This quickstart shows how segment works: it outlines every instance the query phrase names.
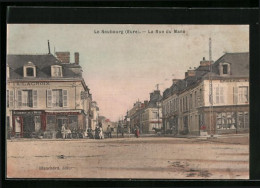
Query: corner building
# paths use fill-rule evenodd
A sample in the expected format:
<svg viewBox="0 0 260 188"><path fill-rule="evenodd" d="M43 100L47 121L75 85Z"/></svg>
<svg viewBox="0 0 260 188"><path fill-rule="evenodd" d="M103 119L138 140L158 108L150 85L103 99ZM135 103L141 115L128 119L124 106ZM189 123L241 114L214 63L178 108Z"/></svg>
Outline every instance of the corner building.
<svg viewBox="0 0 260 188"><path fill-rule="evenodd" d="M53 138L60 137L60 132L62 125L64 125L71 130L85 132L87 128L89 119L89 112L91 101L89 90L82 76L82 69L79 63L79 53L75 53L75 63L70 63L70 52L57 52L55 56L51 54L37 55L7 55L7 106L6 110L8 135L14 137L25 137L29 138L34 137L41 132L45 138Z"/></svg>
<svg viewBox="0 0 260 188"><path fill-rule="evenodd" d="M163 111L164 129L177 129L179 134L188 134L199 135L203 129L205 131L209 134L219 134L245 132L249 132L249 52L243 53L226 53L215 62L214 63L203 59L200 63L199 67L193 70L188 70L185 74L185 79L181 80L174 80L172 86L164 91L163 100Z"/></svg>

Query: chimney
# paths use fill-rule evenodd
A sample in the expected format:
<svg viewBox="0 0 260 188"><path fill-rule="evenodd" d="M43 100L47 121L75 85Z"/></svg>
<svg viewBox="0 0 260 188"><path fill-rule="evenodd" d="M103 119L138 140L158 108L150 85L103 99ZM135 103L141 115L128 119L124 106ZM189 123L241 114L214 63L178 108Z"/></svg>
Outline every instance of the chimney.
<svg viewBox="0 0 260 188"><path fill-rule="evenodd" d="M187 70L189 71L185 72L185 78L195 76L196 74L195 75L195 70Z"/></svg>
<svg viewBox="0 0 260 188"><path fill-rule="evenodd" d="M79 52L75 52L74 54L75 58L75 64L77 64L78 66L79 62Z"/></svg>
<svg viewBox="0 0 260 188"><path fill-rule="evenodd" d="M177 82L180 80L178 79L172 79L172 82L174 85L178 83Z"/></svg>
<svg viewBox="0 0 260 188"><path fill-rule="evenodd" d="M150 93L150 102L152 100L154 93Z"/></svg>
<svg viewBox="0 0 260 188"><path fill-rule="evenodd" d="M200 66L209 66L211 63L212 62L214 61L206 60L204 56L202 61L200 61Z"/></svg>
<svg viewBox="0 0 260 188"><path fill-rule="evenodd" d="M70 52L57 52L55 53L57 58L58 59L63 63L70 63Z"/></svg>

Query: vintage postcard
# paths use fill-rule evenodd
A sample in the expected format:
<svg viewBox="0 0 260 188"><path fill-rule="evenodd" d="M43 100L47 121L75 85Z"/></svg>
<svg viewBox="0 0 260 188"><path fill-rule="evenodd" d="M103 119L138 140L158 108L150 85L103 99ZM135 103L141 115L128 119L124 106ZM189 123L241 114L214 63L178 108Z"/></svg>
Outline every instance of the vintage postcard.
<svg viewBox="0 0 260 188"><path fill-rule="evenodd" d="M7 24L7 52L6 129L6 170L7 178L96 178L129 179L249 179L249 36L249 25L176 25L92 24Z"/></svg>

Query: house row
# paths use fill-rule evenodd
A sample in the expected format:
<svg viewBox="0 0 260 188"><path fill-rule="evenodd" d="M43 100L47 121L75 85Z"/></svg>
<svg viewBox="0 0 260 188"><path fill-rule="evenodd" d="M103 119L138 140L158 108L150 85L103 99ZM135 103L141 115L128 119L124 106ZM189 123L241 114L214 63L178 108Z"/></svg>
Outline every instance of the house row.
<svg viewBox="0 0 260 188"><path fill-rule="evenodd" d="M98 117L98 108L96 102L92 101L92 95L82 76L82 69L79 63L79 53L76 52L74 62L70 62L70 52L56 52L55 55L51 54L33 55L7 55L7 83L6 106L6 123L9 136L20 137L33 137L39 133L47 137L53 138L57 137L61 129L62 125L64 125L71 130L76 130L83 133L89 127L95 127Z"/></svg>
<svg viewBox="0 0 260 188"><path fill-rule="evenodd" d="M162 110L160 101L162 100L162 97L160 93L160 90L156 90L151 93L150 94L150 101L146 100L143 102L138 101L134 103L133 107L127 112L126 118L129 121L125 123L129 126L131 132L133 132L136 127L138 126L140 133L153 133L155 129L161 129L162 127Z"/></svg>
<svg viewBox="0 0 260 188"><path fill-rule="evenodd" d="M156 90L150 94L150 100L142 102L137 101L127 113L126 118L131 129L138 126L141 133L150 133L160 129L163 133L200 135L201 134L210 134L208 135L244 132L249 132L249 52L244 53L226 53L216 61L211 61L204 58L200 62L197 68L186 70L184 79L173 79L170 87L165 90L161 96L160 91Z"/></svg>
<svg viewBox="0 0 260 188"><path fill-rule="evenodd" d="M198 135L203 132L210 135L219 134L243 132L249 132L249 52L245 53L226 53L215 62L203 59L197 68L188 70L186 71L184 79L174 79L172 85L163 92L162 107L162 115L164 131L173 130L180 134L187 134Z"/></svg>

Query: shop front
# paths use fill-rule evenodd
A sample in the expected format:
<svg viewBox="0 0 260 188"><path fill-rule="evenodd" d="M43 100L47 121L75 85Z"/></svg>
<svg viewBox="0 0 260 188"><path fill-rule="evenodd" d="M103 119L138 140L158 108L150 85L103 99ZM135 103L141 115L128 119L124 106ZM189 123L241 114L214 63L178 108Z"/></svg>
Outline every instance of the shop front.
<svg viewBox="0 0 260 188"><path fill-rule="evenodd" d="M46 111L46 124L45 137L48 138L61 138L61 132L63 124L65 128L68 132L77 133L83 133L85 130L86 132L86 116L85 114L80 112L80 111L60 112L54 112L56 111L49 112L51 111Z"/></svg>
<svg viewBox="0 0 260 188"><path fill-rule="evenodd" d="M42 131L44 131L45 127L45 116L44 111L33 111L29 110L27 111L13 111L12 114L12 121L13 123L11 135L14 137L19 137L30 138L35 137L36 134Z"/></svg>

